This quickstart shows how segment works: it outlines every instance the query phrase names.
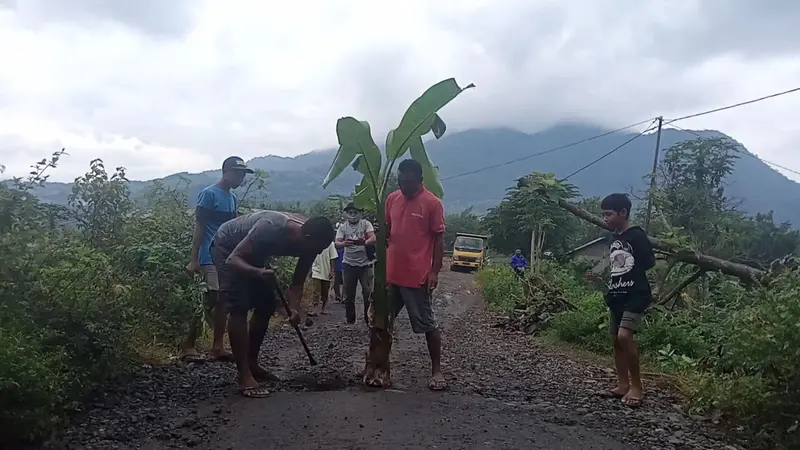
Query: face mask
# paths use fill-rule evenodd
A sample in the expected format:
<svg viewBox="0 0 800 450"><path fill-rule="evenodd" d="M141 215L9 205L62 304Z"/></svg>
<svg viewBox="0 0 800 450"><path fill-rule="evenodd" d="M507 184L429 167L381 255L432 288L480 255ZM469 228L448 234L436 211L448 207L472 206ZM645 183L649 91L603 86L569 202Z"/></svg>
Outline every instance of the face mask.
<svg viewBox="0 0 800 450"><path fill-rule="evenodd" d="M360 221L361 217L360 213L353 211L349 211L345 213L347 220L351 223L357 223Z"/></svg>

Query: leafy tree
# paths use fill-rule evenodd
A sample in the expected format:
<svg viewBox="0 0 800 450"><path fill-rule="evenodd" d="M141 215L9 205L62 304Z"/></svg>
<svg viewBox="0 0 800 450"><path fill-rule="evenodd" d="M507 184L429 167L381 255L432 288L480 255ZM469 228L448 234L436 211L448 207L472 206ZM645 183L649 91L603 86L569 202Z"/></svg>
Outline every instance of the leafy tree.
<svg viewBox="0 0 800 450"><path fill-rule="evenodd" d="M309 215L313 217L318 216L323 216L328 218L334 225L341 221L342 213L343 209L349 200L345 197L337 195L331 195L331 196L313 203L309 209Z"/></svg>
<svg viewBox="0 0 800 450"><path fill-rule="evenodd" d="M110 176L106 172L103 162L99 158L90 162L90 171L85 175L76 179L74 183L69 201L79 228L86 234L87 239L99 246L107 246L112 245L114 237L123 227L134 206L129 197L130 192L124 168L120 167Z"/></svg>
<svg viewBox="0 0 800 450"><path fill-rule="evenodd" d="M373 298L374 316L370 328L370 341L365 370L364 382L369 385L384 387L391 385L390 365L389 361L392 339L389 301L387 297L385 264L386 258L386 228L384 224L384 205L396 161L409 152L412 158L421 163L426 188L439 197L444 196L437 168L427 155L422 137L431 131L437 139L444 134L446 127L437 112L471 85L461 89L454 79L447 79L432 86L409 107L397 128L389 132L386 139L384 160L378 147L372 138L369 124L349 116L338 120L336 126L339 148L322 186L326 187L349 166L361 174L362 179L355 189L354 201L358 207L375 213L377 225L377 249Z"/></svg>
<svg viewBox="0 0 800 450"><path fill-rule="evenodd" d="M576 248L586 243L601 237L607 234L606 232L593 225L572 216L570 220L574 225L574 232L568 245L572 249ZM598 197L582 198L574 203L578 206L598 216L602 216L602 210L600 206L602 198Z"/></svg>
<svg viewBox="0 0 800 450"><path fill-rule="evenodd" d="M152 359L153 355L173 349L184 332L203 286L183 271L189 250L192 219L187 207L185 194L176 189L156 186L138 206L131 201L129 187L122 169L109 176L99 160L93 161L87 174L76 181L70 208L55 208L41 203L30 191L46 180L45 170L56 166L62 151L34 165L28 178L0 184L0 249L5 257L0 262L0 296L14 301L0 302L0 407L0 447L13 447L17 442L45 435L64 419L66 412L82 401L85 395L132 368L134 359Z"/></svg>
<svg viewBox="0 0 800 450"><path fill-rule="evenodd" d="M502 202L489 210L482 220L482 224L490 233L490 246L502 252L511 253L518 248L525 249L526 253L531 254L532 233L536 232L541 243L540 249L561 253L568 251L572 243L577 223L570 214L537 193L535 187L546 184L556 190L565 198L573 198L578 190L571 184L558 182L553 174L533 173L519 179L516 185L508 189L508 193Z"/></svg>

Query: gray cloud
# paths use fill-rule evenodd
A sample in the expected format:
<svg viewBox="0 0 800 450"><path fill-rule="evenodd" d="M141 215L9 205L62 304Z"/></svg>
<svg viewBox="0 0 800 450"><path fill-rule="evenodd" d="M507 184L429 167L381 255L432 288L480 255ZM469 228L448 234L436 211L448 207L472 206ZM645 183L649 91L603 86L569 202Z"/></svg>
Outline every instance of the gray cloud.
<svg viewBox="0 0 800 450"><path fill-rule="evenodd" d="M375 140L380 143L388 129L396 125L408 104L433 82L453 76L462 84L473 82L478 85L441 112L451 132L468 127L507 126L531 133L565 120L579 120L614 128L658 114L677 115L746 99L785 88L800 78L800 62L793 68L790 60L800 61L799 33L788 27L800 19L800 3L777 1L759 9L754 2L726 0L651 2L624 0L559 2L526 0L503 0L495 5L459 8L410 0L407 8L414 13L372 11L374 16L363 16L367 2L332 15L305 13L309 6L295 7L278 21L269 7L256 12L244 5L229 7L239 13L218 19L219 11L200 9L203 14L196 19L190 0L126 2L31 0L15 10L26 24L39 24L43 41L54 22L77 29L69 45L87 66L75 66L55 37L47 55L40 45L30 45L36 63L14 80L23 90L0 77L0 112L13 118L18 110L47 117L72 133L135 138L145 144L137 150L102 150L89 146L78 153L104 152L124 158L133 176L145 177L174 167L143 147L155 145L186 150L192 162L214 160L233 152L248 157L269 153L287 155L335 145L334 121L348 114L371 122ZM800 137L797 131L780 126L768 115L759 121L750 120L759 109L740 109L733 115L713 115L713 122L697 122L697 127L718 128L752 146L755 142L774 154L784 155L785 143ZM151 36L175 38L200 30L186 39L129 41L105 30L82 30L87 21L103 21L110 30L119 23ZM27 78L38 80L46 89L41 92ZM55 74L52 78L37 76L43 69Z"/></svg>
<svg viewBox="0 0 800 450"><path fill-rule="evenodd" d="M193 25L193 9L196 2L189 0L140 0L136 1L92 0L17 0L9 5L24 21L33 26L40 26L55 22L68 23L90 23L100 21L112 21L130 27L146 34L161 37L172 38L185 36Z"/></svg>
<svg viewBox="0 0 800 450"><path fill-rule="evenodd" d="M800 47L800 28L798 24L800 17L800 2L792 0L775 0L767 2L726 0L705 0L699 3L698 11L690 16L684 21L685 25L676 30L665 27L657 31L657 39L651 40L652 44L647 50L663 55L674 61L695 62L711 55L733 52L755 59L776 55L796 53ZM668 15L671 9L667 7L663 11Z"/></svg>

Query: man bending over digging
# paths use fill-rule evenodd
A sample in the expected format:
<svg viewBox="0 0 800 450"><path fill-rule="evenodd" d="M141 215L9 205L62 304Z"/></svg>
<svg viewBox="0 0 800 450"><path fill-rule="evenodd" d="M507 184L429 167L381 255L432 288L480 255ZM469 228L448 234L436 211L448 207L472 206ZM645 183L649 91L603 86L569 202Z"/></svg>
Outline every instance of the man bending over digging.
<svg viewBox="0 0 800 450"><path fill-rule="evenodd" d="M652 301L651 288L645 272L655 265L655 257L646 233L639 226L631 226L629 222L631 203L626 194L610 194L601 201L604 221L614 232L610 249L611 278L606 296L606 301L610 311L610 329L618 378L618 387L601 394L606 398L620 398L623 404L630 407L640 407L644 396L640 373L639 355L634 335L645 311Z"/></svg>
<svg viewBox="0 0 800 450"><path fill-rule="evenodd" d="M288 293L290 308L289 322L293 327L300 323L301 318L299 313L304 283L315 257L332 243L334 237L333 224L325 217L308 218L295 214L272 211L258 211L230 220L220 226L211 245L211 254L218 273L220 289L227 294L230 317L228 323L228 333L238 372L238 387L243 397L262 398L270 394L259 382L272 381L276 378L258 364L258 355L268 327L269 321L277 305L275 277L275 271L265 265L268 259L275 256L290 256L299 257ZM247 316L251 309L253 313L248 325Z"/></svg>

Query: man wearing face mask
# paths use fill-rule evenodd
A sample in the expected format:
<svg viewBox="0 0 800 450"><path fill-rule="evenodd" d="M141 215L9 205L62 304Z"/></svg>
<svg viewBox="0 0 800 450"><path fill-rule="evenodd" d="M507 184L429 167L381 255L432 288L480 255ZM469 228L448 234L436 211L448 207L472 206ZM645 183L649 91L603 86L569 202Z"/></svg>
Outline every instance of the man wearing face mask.
<svg viewBox="0 0 800 450"><path fill-rule="evenodd" d="M343 263L343 277L345 293L345 299L346 319L348 324L354 323L356 318L355 311L355 303L356 287L360 283L364 300L364 320L368 323L368 309L374 276L373 268L374 252L368 252L368 247L374 248L376 238L373 225L367 220L363 219L361 210L355 207L354 203L349 202L344 209L345 220L337 230L335 244L337 248L344 248Z"/></svg>

